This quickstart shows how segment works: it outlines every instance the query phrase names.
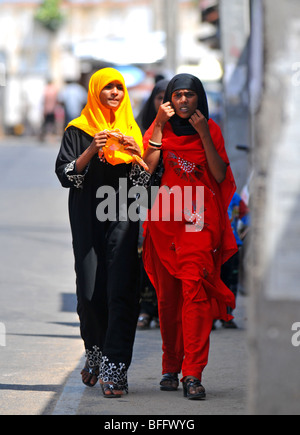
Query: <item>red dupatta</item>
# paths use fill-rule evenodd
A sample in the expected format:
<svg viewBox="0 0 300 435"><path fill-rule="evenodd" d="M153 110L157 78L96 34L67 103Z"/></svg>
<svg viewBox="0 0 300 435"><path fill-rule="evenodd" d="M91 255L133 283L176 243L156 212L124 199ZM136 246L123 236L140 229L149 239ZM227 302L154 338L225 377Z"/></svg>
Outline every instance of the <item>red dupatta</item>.
<svg viewBox="0 0 300 435"><path fill-rule="evenodd" d="M161 184L169 187L176 186L203 186L205 191L205 210L204 219L208 221L203 231L193 233L185 232L185 222L164 222L160 220L155 222L151 218L151 209L145 223L144 264L147 272L155 287L153 268L155 268L155 261L161 261L170 274L180 279L204 280L204 287L214 309L214 317L228 319L226 312L226 306L234 307L234 298L232 293L220 279L220 266L225 262L237 251L237 247L228 216L227 210L236 187L225 148L224 141L220 128L211 118L208 123L212 139L218 153L228 166L225 179L222 183L218 184L209 170L203 145L198 134L186 136L176 136L169 122L164 128L162 146L165 170ZM146 149L153 130L153 124L144 136L144 146Z"/></svg>

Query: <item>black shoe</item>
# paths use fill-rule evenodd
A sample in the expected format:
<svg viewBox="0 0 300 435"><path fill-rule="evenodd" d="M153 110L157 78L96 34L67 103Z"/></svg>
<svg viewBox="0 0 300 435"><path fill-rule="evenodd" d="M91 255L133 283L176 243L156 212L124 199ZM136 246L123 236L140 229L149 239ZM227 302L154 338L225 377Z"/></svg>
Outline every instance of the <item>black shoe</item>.
<svg viewBox="0 0 300 435"><path fill-rule="evenodd" d="M207 397L206 396L205 388L204 388L199 380L195 378L187 378L187 380L183 382L183 391L184 397L185 397L189 400L203 400Z"/></svg>
<svg viewBox="0 0 300 435"><path fill-rule="evenodd" d="M228 321L229 322L222 321L222 324L223 328L228 329L238 329L238 327L234 321L232 320Z"/></svg>
<svg viewBox="0 0 300 435"><path fill-rule="evenodd" d="M179 383L178 374L176 373L167 373L165 374L164 374L162 379L160 383L160 390L163 391L177 391L178 389Z"/></svg>

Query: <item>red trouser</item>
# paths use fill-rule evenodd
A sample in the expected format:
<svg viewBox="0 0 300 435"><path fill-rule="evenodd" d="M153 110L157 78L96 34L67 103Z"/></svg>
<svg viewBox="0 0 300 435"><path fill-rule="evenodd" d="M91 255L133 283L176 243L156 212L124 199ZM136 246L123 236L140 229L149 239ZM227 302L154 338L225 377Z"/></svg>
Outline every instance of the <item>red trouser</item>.
<svg viewBox="0 0 300 435"><path fill-rule="evenodd" d="M193 376L201 380L202 373L208 361L209 347L209 339L212 327L212 317L211 306L203 289L202 280L198 281L190 280L180 280L173 277L159 261L155 261L155 286L157 292L161 332L163 343L163 374L168 373L178 373L182 372L182 376Z"/></svg>

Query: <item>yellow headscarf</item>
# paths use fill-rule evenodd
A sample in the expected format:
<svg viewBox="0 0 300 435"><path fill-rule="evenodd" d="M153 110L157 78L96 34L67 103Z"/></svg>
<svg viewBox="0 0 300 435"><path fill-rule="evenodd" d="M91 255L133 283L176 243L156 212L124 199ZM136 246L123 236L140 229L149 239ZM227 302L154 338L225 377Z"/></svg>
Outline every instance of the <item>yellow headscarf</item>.
<svg viewBox="0 0 300 435"><path fill-rule="evenodd" d="M67 127L74 126L84 131L88 134L92 136L104 130L118 130L124 135L133 137L140 148L143 156L143 142L141 132L134 118L129 96L124 79L120 72L113 68L104 68L92 75L89 84L87 103L82 111L80 116L69 123ZM116 110L106 108L100 101L100 94L104 87L114 81L118 81L123 85L124 91L124 97L120 105ZM124 150L117 150L106 152L104 151L105 157L108 163L114 165L122 163L130 163L134 161L134 157L129 153Z"/></svg>

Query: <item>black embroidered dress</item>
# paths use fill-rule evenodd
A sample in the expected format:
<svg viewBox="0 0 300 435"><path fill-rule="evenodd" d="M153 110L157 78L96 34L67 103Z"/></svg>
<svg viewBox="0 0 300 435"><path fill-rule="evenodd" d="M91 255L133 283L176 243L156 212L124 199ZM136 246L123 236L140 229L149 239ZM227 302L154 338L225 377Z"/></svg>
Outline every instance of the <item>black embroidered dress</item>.
<svg viewBox="0 0 300 435"><path fill-rule="evenodd" d="M139 309L138 282L138 265L137 250L139 223L131 221L126 217L130 201L123 191L121 196L126 199L126 203L120 200L120 179L128 179L131 164L121 164L114 166L95 155L81 175L76 172L76 160L92 142L93 137L75 127L69 127L64 134L56 163L56 173L63 187L70 188L69 197L69 214L72 234L76 276L77 309L80 320L80 329L90 367L100 367L100 378L105 382L112 382L127 392L127 371L130 365ZM97 190L102 186L112 186L115 192L116 208L116 220L99 221L95 212L100 203L106 199L97 198ZM130 185L128 180L128 190Z"/></svg>

